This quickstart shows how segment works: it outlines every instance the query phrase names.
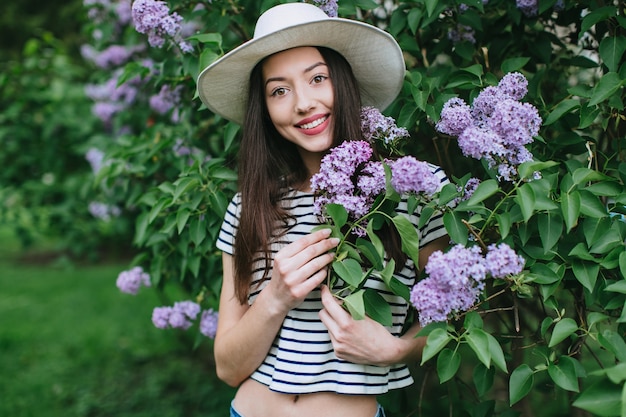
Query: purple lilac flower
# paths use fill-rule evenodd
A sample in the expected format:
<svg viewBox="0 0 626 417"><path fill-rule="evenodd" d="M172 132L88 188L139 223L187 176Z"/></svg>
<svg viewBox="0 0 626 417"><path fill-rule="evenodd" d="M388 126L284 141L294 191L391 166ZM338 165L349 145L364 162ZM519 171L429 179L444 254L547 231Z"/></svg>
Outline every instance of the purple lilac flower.
<svg viewBox="0 0 626 417"><path fill-rule="evenodd" d="M180 29L180 22L184 19L176 13L170 14L170 10L166 2L153 0L136 0L132 5L132 18L136 31L143 34L148 34L148 41L151 46L161 48L164 44L166 36L174 37Z"/></svg>
<svg viewBox="0 0 626 417"><path fill-rule="evenodd" d="M426 193L428 196L434 194L438 189L440 182L432 171L430 165L411 156L405 156L389 163L392 173L391 183L395 190L400 194L411 193Z"/></svg>
<svg viewBox="0 0 626 417"><path fill-rule="evenodd" d="M469 200L481 182L478 178L473 177L468 180L464 186L465 187L458 187L458 191L462 194L460 201L464 201Z"/></svg>
<svg viewBox="0 0 626 417"><path fill-rule="evenodd" d="M172 87L168 85L163 85L160 90L159 93L150 97L149 102L151 109L157 113L162 115L168 112L175 106L180 103L181 99L181 94L182 86L179 85L172 89Z"/></svg>
<svg viewBox="0 0 626 417"><path fill-rule="evenodd" d="M330 17L338 17L338 7L337 0L310 0L310 4L316 5L326 13Z"/></svg>
<svg viewBox="0 0 626 417"><path fill-rule="evenodd" d="M456 136L460 135L463 131L473 123L470 107L461 98L452 98L445 103L442 109L440 121L437 123L436 128L439 132L449 135Z"/></svg>
<svg viewBox="0 0 626 417"><path fill-rule="evenodd" d="M367 106L362 108L361 113L361 128L364 139L372 143L378 140L382 140L386 144L409 137L407 129L397 126L393 118L384 116L378 109L374 107Z"/></svg>
<svg viewBox="0 0 626 417"><path fill-rule="evenodd" d="M458 97L450 100L442 108L441 118L435 127L439 132L458 137L458 145L464 155L485 160L490 168L497 170L499 178L509 181L513 180L517 174L517 165L532 160L532 155L524 146L532 142L534 137L538 134L542 121L536 108L530 104L518 102L526 95L528 82L521 73L511 73L504 76L498 85L486 87L474 100L470 108Z"/></svg>
<svg viewBox="0 0 626 417"><path fill-rule="evenodd" d="M131 58L133 54L142 50L144 46L140 45L131 48L121 45L111 45L93 57L93 61L99 68L106 69L117 67L127 62Z"/></svg>
<svg viewBox="0 0 626 417"><path fill-rule="evenodd" d="M512 99L516 100L520 100L527 94L528 90L528 82L526 78L521 73L517 72L507 73L500 81L498 85L498 89L505 94L509 95Z"/></svg>
<svg viewBox="0 0 626 417"><path fill-rule="evenodd" d="M124 271L119 274L117 279L116 284L120 291L129 294L136 295L138 291L142 285L147 287L151 287L150 277L139 265L129 270Z"/></svg>
<svg viewBox="0 0 626 417"><path fill-rule="evenodd" d="M181 302L176 302L173 307L167 306L154 308L152 316L152 320L155 327L163 329L168 328L173 328L188 329L192 324L192 320L195 320L200 312L201 308L198 304L192 301L183 301Z"/></svg>
<svg viewBox="0 0 626 417"><path fill-rule="evenodd" d="M532 17L538 14L538 0L516 0L516 7L521 10L524 15L528 17Z"/></svg>
<svg viewBox="0 0 626 417"><path fill-rule="evenodd" d="M160 329L165 329L169 327L169 319L172 313L173 309L174 308L166 306L167 307L157 307L153 309L152 317L152 321L155 326Z"/></svg>
<svg viewBox="0 0 626 417"><path fill-rule="evenodd" d="M119 217L121 214L121 210L119 207L99 202L89 202L88 210L92 216L98 219L105 221L109 221L113 217Z"/></svg>
<svg viewBox="0 0 626 417"><path fill-rule="evenodd" d="M418 311L420 324L424 326L432 322L446 321L449 315L456 312L468 311L478 300L481 292L484 288L484 281L487 271L478 246L466 248L461 245L456 245L447 252L436 251L431 254L425 267L428 277L417 283L411 290L411 302Z"/></svg>
<svg viewBox="0 0 626 417"><path fill-rule="evenodd" d="M219 314L212 309L204 310L201 317L200 326L200 332L205 336L214 339L216 335L217 330L218 318Z"/></svg>
<svg viewBox="0 0 626 417"><path fill-rule="evenodd" d="M450 40L454 43L458 43L462 41L466 41L474 44L476 43L475 32L473 28L467 25L457 24L456 27L450 29L447 35Z"/></svg>
<svg viewBox="0 0 626 417"><path fill-rule="evenodd" d="M360 191L367 196L374 197L380 194L385 190L386 182L385 172L383 163L379 161L371 161L366 163L366 164L357 180L357 186Z"/></svg>
<svg viewBox="0 0 626 417"><path fill-rule="evenodd" d="M485 260L486 267L490 275L494 278L504 278L510 275L516 275L522 272L525 262L524 258L516 253L509 245L503 243L499 245L490 245Z"/></svg>
<svg viewBox="0 0 626 417"><path fill-rule="evenodd" d="M489 129L502 138L506 138L508 148L516 149L532 142L534 137L538 134L541 123L541 119L536 108L528 103L521 103L511 99L507 99L498 103L493 112L492 117L488 120L487 125Z"/></svg>
<svg viewBox="0 0 626 417"><path fill-rule="evenodd" d="M98 173L102 166L104 158L104 152L96 148L91 147L86 153L85 156L86 160L90 163L93 173L96 174Z"/></svg>
<svg viewBox="0 0 626 417"><path fill-rule="evenodd" d="M486 122L491 116L497 103L509 97L497 87L493 86L488 86L479 93L472 103L471 112L475 122L473 123L480 125Z"/></svg>
<svg viewBox="0 0 626 417"><path fill-rule="evenodd" d="M117 16L119 24L123 26L128 25L132 20L131 0L119 0L115 6L115 12Z"/></svg>

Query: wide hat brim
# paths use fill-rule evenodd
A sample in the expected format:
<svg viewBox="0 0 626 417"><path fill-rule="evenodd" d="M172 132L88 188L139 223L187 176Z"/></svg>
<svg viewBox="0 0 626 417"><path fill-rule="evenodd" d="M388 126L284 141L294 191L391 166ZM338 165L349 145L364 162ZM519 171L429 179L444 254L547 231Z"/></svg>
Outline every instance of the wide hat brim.
<svg viewBox="0 0 626 417"><path fill-rule="evenodd" d="M248 41L225 55L203 70L198 78L198 91L200 99L210 110L227 119L240 124L243 122L247 101L250 72L263 58L278 52L300 46L321 46L330 48L342 54L350 64L361 91L362 104L383 110L391 104L401 90L405 72L405 65L401 49L394 38L386 32L374 26L358 21L340 18L329 18L297 24ZM310 6L304 2L298 4Z"/></svg>

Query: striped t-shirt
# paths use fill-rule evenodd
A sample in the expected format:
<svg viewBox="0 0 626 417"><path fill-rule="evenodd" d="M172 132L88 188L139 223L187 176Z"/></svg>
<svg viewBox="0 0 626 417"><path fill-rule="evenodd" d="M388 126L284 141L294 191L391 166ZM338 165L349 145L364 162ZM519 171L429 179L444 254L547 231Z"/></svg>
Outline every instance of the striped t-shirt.
<svg viewBox="0 0 626 417"><path fill-rule="evenodd" d="M410 385L414 382L405 364L398 364L385 367L350 363L335 356L329 333L317 314L323 308L319 288L310 293L300 305L289 311L264 361L250 377L277 392L292 394L300 394L327 391L345 394L365 394L374 395ZM281 200L294 220L284 235L270 245L273 254L289 243L309 233L321 222L313 212L314 194L293 190ZM375 277L369 277L364 287L375 289L388 301L392 309L393 323L388 329L394 336L400 336L408 313L409 305L404 299L392 293L381 280ZM232 255L235 235L238 227L241 204L240 194L236 194L230 203L217 241L217 248ZM441 215L435 215L419 231L420 247L446 234ZM268 281L262 281L264 262L260 257L255 262L248 300L251 305ZM410 288L415 284L416 272L414 263L409 259L396 277ZM415 211L415 215L408 216L404 198L396 211L405 214L417 228L420 208ZM431 166L440 179L442 187L448 181L441 168Z"/></svg>

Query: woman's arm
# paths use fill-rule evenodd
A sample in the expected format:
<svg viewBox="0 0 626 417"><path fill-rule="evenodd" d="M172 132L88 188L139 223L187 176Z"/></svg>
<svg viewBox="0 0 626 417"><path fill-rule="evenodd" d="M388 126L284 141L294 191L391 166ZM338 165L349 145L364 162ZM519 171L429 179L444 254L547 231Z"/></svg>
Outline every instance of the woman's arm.
<svg viewBox="0 0 626 417"><path fill-rule="evenodd" d="M218 377L232 386L237 386L251 375L265 358L288 311L299 304L305 297L325 279L327 266L334 256L327 252L337 245L339 239L329 238L329 228L310 234L288 245L275 255L271 280L259 294L252 305L240 304L235 294L233 260L231 255L223 254L223 282L221 292L217 334L215 339L214 352Z"/></svg>
<svg viewBox="0 0 626 417"><path fill-rule="evenodd" d="M396 337L389 333L385 327L368 317L362 320L354 320L351 316L332 295L327 287L322 287L322 301L324 305L324 309L320 311L320 318L329 330L335 353L339 358L355 363L371 364L381 366L387 366L397 363L419 361L426 341L423 337L417 338L415 337L421 328L418 323L413 324L403 336ZM447 235L431 242L420 249L419 259L420 267L426 264L429 256L436 250L443 250L449 245L449 239Z"/></svg>

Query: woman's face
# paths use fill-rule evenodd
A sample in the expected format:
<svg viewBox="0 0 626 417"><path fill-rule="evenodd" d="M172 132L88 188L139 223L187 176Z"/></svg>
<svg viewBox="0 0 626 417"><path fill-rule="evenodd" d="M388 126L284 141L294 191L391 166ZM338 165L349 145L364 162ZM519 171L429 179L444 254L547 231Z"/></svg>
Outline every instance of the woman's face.
<svg viewBox="0 0 626 417"><path fill-rule="evenodd" d="M315 47L299 47L277 53L267 58L263 65L263 80L265 87L265 98L270 117L278 132L287 140L297 145L304 160L321 158L322 153L332 146L333 126L332 114L334 99L333 85L329 77L329 70L320 52Z"/></svg>

